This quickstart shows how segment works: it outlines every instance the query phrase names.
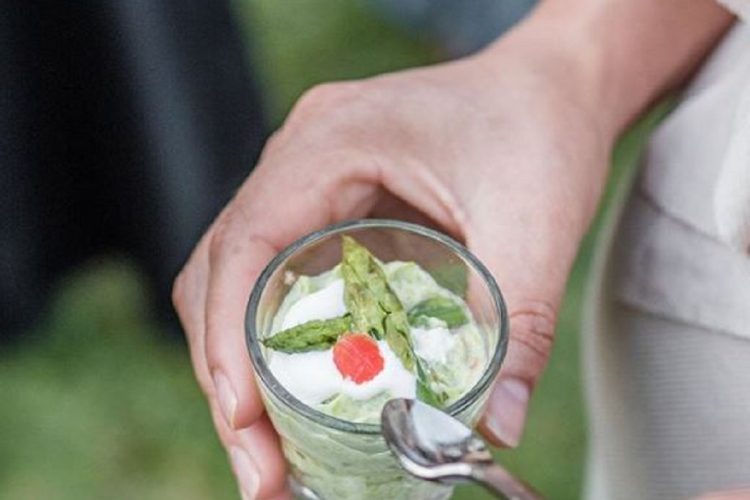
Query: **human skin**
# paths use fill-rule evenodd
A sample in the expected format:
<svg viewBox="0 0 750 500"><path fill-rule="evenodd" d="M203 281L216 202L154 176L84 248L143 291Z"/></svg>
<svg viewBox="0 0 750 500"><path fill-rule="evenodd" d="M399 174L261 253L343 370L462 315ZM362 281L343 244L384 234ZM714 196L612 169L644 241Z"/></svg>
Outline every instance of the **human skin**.
<svg viewBox="0 0 750 500"><path fill-rule="evenodd" d="M529 399L550 354L558 310L571 264L599 201L613 145L621 130L658 97L686 80L733 20L711 0L547 0L521 25L477 55L458 61L361 80L320 85L305 94L267 145L256 168L202 238L174 285L173 300L186 332L196 376L208 400L220 440L228 451L244 498L287 497L284 463L277 437L263 409L244 343L244 314L248 295L260 271L276 253L299 237L336 221L369 216L383 216L428 223L462 240L491 270L506 295L510 319L510 347L480 428L495 445L515 446L521 437Z"/></svg>
<svg viewBox="0 0 750 500"><path fill-rule="evenodd" d="M743 489L741 490L730 490L708 494L697 499L698 500L750 500L750 489Z"/></svg>

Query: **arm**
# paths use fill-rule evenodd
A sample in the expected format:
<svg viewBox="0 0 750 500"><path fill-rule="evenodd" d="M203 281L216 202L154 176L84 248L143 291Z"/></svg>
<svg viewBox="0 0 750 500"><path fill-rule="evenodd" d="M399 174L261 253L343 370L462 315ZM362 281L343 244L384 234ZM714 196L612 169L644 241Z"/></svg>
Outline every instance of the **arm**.
<svg viewBox="0 0 750 500"><path fill-rule="evenodd" d="M558 58L581 70L581 89L591 93L583 99L598 107L605 121L601 124L606 132L614 136L651 103L666 92L679 87L698 67L733 21L734 17L712 0L663 0L655 2L650 0L610 1L570 0L552 0L543 3L527 24L517 30L514 38L521 41L526 37L537 39L541 49L552 46L556 39L563 42ZM490 53L502 45L502 41L491 48Z"/></svg>
<svg viewBox="0 0 750 500"><path fill-rule="evenodd" d="M243 318L248 293L262 268L275 253L301 235L338 220L373 215L428 222L460 238L487 263L506 293L511 317L511 340L508 356L488 408L483 430L495 441L514 446L520 438L529 397L549 354L557 311L571 263L598 202L616 134L656 97L683 81L730 23L730 17L708 0L546 0L530 18L482 53L459 61L362 80L321 86L306 93L266 147L259 165L206 233L175 283L173 298L188 338L196 376L207 397L221 441L229 449L241 487L248 497L283 494L285 467L273 429L264 414L244 345Z"/></svg>
<svg viewBox="0 0 750 500"><path fill-rule="evenodd" d="M551 84L552 88L542 86L539 91L556 93L558 102L568 103L566 109L557 112L567 113L570 130L559 132L559 140L580 141L580 126L594 130L608 155L619 134L658 98L680 87L696 70L734 20L733 16L711 0L631 0L627 1L547 0L524 22L477 57L489 72L502 73L509 59L522 58L535 64L534 70ZM517 322L527 323L515 330L530 332L519 351L528 351L510 357L500 378L511 379L506 389L499 383L491 400L484 424L487 434L499 444L515 444L520 434L525 417L528 395L545 363L553 328L547 315L543 313L517 317ZM608 163L572 157L556 172L539 172L537 176L555 179L574 178L551 194L559 207L566 207L569 233L549 228L554 240L546 246L562 260L570 263L596 209L607 172ZM535 289L525 295L551 298L547 304L530 308L531 312L557 308L562 290L558 287L565 277L558 275L548 282L547 289ZM509 282L508 278L498 276L500 283ZM568 267L560 267L567 277ZM492 270L504 269L499 263Z"/></svg>

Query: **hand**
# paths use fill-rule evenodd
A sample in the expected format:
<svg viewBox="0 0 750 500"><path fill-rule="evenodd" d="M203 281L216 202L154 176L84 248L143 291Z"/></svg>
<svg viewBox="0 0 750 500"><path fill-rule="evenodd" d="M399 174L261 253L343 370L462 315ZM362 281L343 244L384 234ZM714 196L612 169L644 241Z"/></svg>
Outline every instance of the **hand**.
<svg viewBox="0 0 750 500"><path fill-rule="evenodd" d="M731 20L711 2L693 2L688 10L682 2L620 1L578 1L574 7L561 0L545 3L530 20L480 55L452 63L359 81L318 86L303 97L266 148L257 168L203 237L175 284L173 299L188 337L196 376L207 397L221 441L228 449L245 498L285 496L285 467L276 436L263 410L244 345L243 318L248 295L259 272L278 251L299 237L332 222L371 215L405 219L436 225L464 242L492 271L505 294L510 314L510 346L481 427L492 442L513 446L520 439L529 398L549 355L558 307L570 265L598 200L612 143L619 130L663 90L682 81Z"/></svg>
<svg viewBox="0 0 750 500"><path fill-rule="evenodd" d="M482 428L492 441L512 446L519 442L530 394L549 356L558 305L576 248L595 204L612 139L599 132L593 115L555 73L565 68L534 50L522 56L510 39L503 45L472 59L360 81L330 84L314 88L300 100L279 132L269 142L257 167L205 235L175 283L174 301L187 335L197 378L209 402L219 437L228 450L246 497L284 495L285 467L273 429L263 411L244 343L243 320L248 295L258 274L277 252L300 236L336 221L373 215L405 219L435 225L462 240L490 267L505 294L510 310L511 338L509 351Z"/></svg>
<svg viewBox="0 0 750 500"><path fill-rule="evenodd" d="M750 500L750 489L738 489L736 490L727 490L719 492L715 492L711 493L701 496L698 500Z"/></svg>

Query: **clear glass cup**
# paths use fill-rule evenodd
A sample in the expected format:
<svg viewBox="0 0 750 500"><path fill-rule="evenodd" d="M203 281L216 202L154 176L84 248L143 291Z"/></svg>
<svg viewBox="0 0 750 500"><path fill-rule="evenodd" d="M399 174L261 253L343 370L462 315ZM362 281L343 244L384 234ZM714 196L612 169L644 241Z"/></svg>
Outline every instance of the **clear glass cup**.
<svg viewBox="0 0 750 500"><path fill-rule="evenodd" d="M508 320L505 305L499 289L490 273L466 248L445 235L418 225L390 220L365 219L333 225L298 240L275 257L260 275L250 297L246 318L246 339L260 391L268 414L281 439L283 451L290 467L291 479L299 495L307 498L338 499L418 500L447 498L453 492L451 487L419 480L408 475L391 454L381 435L379 425L348 422L320 412L299 401L278 382L266 364L263 347L259 340L270 334L272 320L291 285L290 274L318 275L341 261L341 235L350 235L363 244L380 260L386 262L393 260L414 261L433 276L437 282L465 299L485 340L488 361L485 371L474 387L445 410L471 426L475 425L481 413L505 353L508 339Z"/></svg>

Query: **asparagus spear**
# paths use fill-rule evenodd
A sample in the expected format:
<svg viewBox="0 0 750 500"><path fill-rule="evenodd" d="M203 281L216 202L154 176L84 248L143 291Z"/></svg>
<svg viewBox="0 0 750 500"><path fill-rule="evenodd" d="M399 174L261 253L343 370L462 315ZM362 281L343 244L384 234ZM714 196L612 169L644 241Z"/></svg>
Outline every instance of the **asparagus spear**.
<svg viewBox="0 0 750 500"><path fill-rule="evenodd" d="M348 314L338 318L323 320L312 320L280 332L262 340L263 344L271 349L288 353L296 353L327 349L334 345L340 336L351 330L351 318Z"/></svg>
<svg viewBox="0 0 750 500"><path fill-rule="evenodd" d="M343 254L341 270L344 281L344 301L347 309L352 317L352 327L356 331L369 333L378 340L385 338L385 319L388 313L381 303L380 298L385 295L387 285L384 273L367 249L360 245L350 237L343 236Z"/></svg>
<svg viewBox="0 0 750 500"><path fill-rule="evenodd" d="M405 368L417 375L418 395L421 400L436 406L444 402L445 394L437 394L431 390L427 382L428 371L425 365L414 352L407 315L400 301L388 284L385 274L379 264L366 248L358 243L352 237L343 236L343 246L342 273L344 280L344 301L352 319L352 326L355 331L367 332L377 339L385 339L390 347L400 360Z"/></svg>

